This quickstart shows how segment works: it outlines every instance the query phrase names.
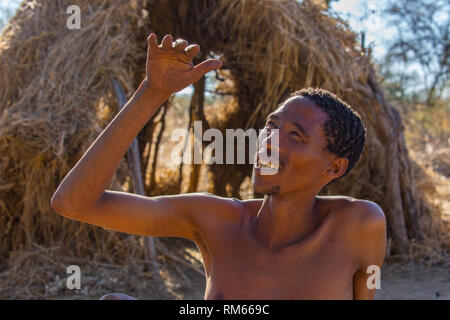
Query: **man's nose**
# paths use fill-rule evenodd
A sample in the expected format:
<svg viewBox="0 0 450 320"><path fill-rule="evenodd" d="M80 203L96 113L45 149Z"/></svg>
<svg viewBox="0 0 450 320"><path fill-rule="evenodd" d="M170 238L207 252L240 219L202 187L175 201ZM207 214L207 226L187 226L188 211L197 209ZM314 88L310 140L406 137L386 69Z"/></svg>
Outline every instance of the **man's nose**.
<svg viewBox="0 0 450 320"><path fill-rule="evenodd" d="M279 129L270 129L263 133L264 134L261 147L263 147L267 148L268 152L268 156L271 156L272 152L275 152L279 154L280 150L280 140Z"/></svg>

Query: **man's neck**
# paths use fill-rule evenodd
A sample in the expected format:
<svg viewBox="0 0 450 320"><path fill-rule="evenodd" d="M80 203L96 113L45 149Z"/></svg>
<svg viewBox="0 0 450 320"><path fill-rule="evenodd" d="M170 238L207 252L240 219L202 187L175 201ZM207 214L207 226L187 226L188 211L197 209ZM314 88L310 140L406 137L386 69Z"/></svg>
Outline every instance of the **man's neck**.
<svg viewBox="0 0 450 320"><path fill-rule="evenodd" d="M253 223L253 230L256 237L271 251L276 251L286 246L302 240L314 232L320 223L321 219L316 211L316 206L317 196L316 192L300 192L302 193L265 196L263 203Z"/></svg>

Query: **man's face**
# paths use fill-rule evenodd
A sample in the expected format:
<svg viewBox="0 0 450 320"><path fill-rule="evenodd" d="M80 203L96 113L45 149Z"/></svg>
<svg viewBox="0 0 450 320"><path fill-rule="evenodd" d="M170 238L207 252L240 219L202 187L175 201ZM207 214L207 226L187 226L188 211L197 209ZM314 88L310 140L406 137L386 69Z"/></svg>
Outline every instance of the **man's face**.
<svg viewBox="0 0 450 320"><path fill-rule="evenodd" d="M267 148L272 153L276 146L272 141L270 132L278 128L279 140L279 165L278 172L273 175L263 174L261 161L258 161L258 154L253 168L252 183L254 190L260 193L271 195L293 192L314 188L319 189L330 180L323 174L336 156L326 150L327 141L322 126L329 116L309 99L301 96L297 96L289 99L279 108L268 116L264 130L269 132L265 136L267 140ZM262 151L260 145L258 151Z"/></svg>

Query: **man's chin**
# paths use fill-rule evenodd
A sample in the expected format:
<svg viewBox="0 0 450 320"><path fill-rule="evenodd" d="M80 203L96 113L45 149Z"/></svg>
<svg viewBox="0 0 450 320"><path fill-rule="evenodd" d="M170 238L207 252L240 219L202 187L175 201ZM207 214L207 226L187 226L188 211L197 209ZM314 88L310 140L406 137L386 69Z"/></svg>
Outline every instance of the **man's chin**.
<svg viewBox="0 0 450 320"><path fill-rule="evenodd" d="M271 188L272 189L267 190L264 192L262 193L268 196L274 196L278 194L280 189L280 186L275 186Z"/></svg>
<svg viewBox="0 0 450 320"><path fill-rule="evenodd" d="M262 183L255 181L254 177L252 177L252 187L255 192L266 195L270 196L278 194L280 187L279 185L275 185L271 184L269 185L265 185Z"/></svg>

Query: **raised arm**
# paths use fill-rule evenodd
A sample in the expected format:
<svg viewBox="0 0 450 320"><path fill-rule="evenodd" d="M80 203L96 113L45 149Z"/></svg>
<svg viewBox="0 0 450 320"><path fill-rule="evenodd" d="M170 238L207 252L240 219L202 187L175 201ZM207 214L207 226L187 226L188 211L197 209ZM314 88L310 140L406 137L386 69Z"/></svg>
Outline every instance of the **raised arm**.
<svg viewBox="0 0 450 320"><path fill-rule="evenodd" d="M52 197L51 204L53 209L62 215L73 219L128 233L156 236L174 236L191 238L194 230L190 213L206 203L215 206L216 198L203 194L155 197L151 198L132 194L105 190L111 180L116 169L131 143L145 124L170 95L199 80L204 74L221 66L221 60L209 59L193 67L192 59L198 54L200 49L198 45L190 45L184 40L173 41L171 35L166 35L159 46L155 34L150 34L148 41L146 76L133 96L98 137L74 167L63 180Z"/></svg>

